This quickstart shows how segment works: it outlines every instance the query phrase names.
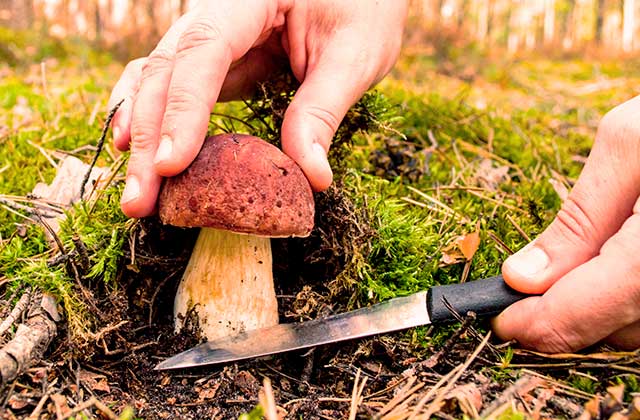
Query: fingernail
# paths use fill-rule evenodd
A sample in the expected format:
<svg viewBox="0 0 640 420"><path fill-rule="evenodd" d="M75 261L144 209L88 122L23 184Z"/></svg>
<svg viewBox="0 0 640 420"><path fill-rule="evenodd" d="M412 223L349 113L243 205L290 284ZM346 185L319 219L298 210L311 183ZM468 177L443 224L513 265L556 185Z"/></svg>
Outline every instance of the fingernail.
<svg viewBox="0 0 640 420"><path fill-rule="evenodd" d="M119 142L121 132L119 127L115 126L114 126L112 130L112 132L113 138L116 143Z"/></svg>
<svg viewBox="0 0 640 420"><path fill-rule="evenodd" d="M550 259L546 252L537 246L527 246L511 256L504 263L508 265L510 270L519 275L526 278L533 279L539 278L544 272L550 264Z"/></svg>
<svg viewBox="0 0 640 420"><path fill-rule="evenodd" d="M315 155L322 157L325 161L327 158L327 152L324 147L321 144L313 142L311 146Z"/></svg>
<svg viewBox="0 0 640 420"><path fill-rule="evenodd" d="M173 143L170 137L165 135L162 138L158 148L154 159L154 163L158 164L157 163L170 160L172 155Z"/></svg>
<svg viewBox="0 0 640 420"><path fill-rule="evenodd" d="M127 178L125 187L121 198L121 202L125 203L136 200L140 195L140 184L137 177L133 175L127 176Z"/></svg>

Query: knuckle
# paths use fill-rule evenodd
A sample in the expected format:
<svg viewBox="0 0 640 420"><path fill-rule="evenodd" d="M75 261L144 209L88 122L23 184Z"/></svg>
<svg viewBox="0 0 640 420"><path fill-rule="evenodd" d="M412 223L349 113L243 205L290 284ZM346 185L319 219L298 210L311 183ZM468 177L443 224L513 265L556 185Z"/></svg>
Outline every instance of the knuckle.
<svg viewBox="0 0 640 420"><path fill-rule="evenodd" d="M131 147L132 153L143 152L151 153L155 151L156 147L156 136L157 128L153 124L140 121L133 121L131 128Z"/></svg>
<svg viewBox="0 0 640 420"><path fill-rule="evenodd" d="M593 222L593 217L584 203L588 203L591 199L576 189L572 191L562 205L550 229L557 234L570 243L581 246L588 245L595 243L600 235L598 233L598 224Z"/></svg>
<svg viewBox="0 0 640 420"><path fill-rule="evenodd" d="M332 133L336 131L340 123L340 120L337 115L333 112L327 109L320 107L315 106L311 106L307 109L307 113L322 122Z"/></svg>
<svg viewBox="0 0 640 420"><path fill-rule="evenodd" d="M581 198L578 191L573 191L565 201L557 214L554 222L550 228L566 240L573 244L582 246L592 244L597 236L596 227L591 218L588 211L582 203L588 201Z"/></svg>
<svg viewBox="0 0 640 420"><path fill-rule="evenodd" d="M305 117L311 117L320 122L322 126L326 129L327 138L330 140L338 128L340 123L340 119L335 112L329 110L324 107L313 105L308 105L306 106L291 106L286 110L285 120L300 120Z"/></svg>
<svg viewBox="0 0 640 420"><path fill-rule="evenodd" d="M164 48L156 48L147 58L142 67L142 80L147 79L159 73L169 69L173 66L174 56L173 52Z"/></svg>
<svg viewBox="0 0 640 420"><path fill-rule="evenodd" d="M202 109L206 108L207 111L210 111L207 103L204 97L196 91L186 86L176 86L174 85L167 98L167 102L165 112L168 116L178 113L189 112L193 112L194 109Z"/></svg>
<svg viewBox="0 0 640 420"><path fill-rule="evenodd" d="M124 73L134 73L139 72L139 71L143 66L147 59L147 57L140 57L142 58L135 59L127 63L127 64L124 69Z"/></svg>
<svg viewBox="0 0 640 420"><path fill-rule="evenodd" d="M545 317L534 320L530 327L527 335L528 343L536 348L547 352L556 353L572 351L578 347L573 343L573 338L566 336L562 327L556 324L554 320Z"/></svg>
<svg viewBox="0 0 640 420"><path fill-rule="evenodd" d="M627 154L629 145L637 146L640 142L640 125L637 121L636 117L638 109L634 102L628 102L609 111L602 119L599 125L596 140L598 143L605 142L614 147L614 151L618 151Z"/></svg>
<svg viewBox="0 0 640 420"><path fill-rule="evenodd" d="M205 19L195 19L182 34L178 42L177 49L177 54L180 55L193 49L219 42L224 40L220 26L220 25L210 18Z"/></svg>

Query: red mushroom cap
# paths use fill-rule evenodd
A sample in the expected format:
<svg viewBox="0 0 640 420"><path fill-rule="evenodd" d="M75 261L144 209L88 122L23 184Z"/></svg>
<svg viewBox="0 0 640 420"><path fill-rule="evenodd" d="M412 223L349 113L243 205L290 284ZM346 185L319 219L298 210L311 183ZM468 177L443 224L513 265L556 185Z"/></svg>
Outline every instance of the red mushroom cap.
<svg viewBox="0 0 640 420"><path fill-rule="evenodd" d="M206 139L200 153L189 167L179 175L166 179L159 196L159 214L163 223L185 227L209 227L241 233L273 237L308 236L313 228L314 218L314 202L311 188L302 171L295 162L276 147L257 137L238 134L221 134Z"/></svg>

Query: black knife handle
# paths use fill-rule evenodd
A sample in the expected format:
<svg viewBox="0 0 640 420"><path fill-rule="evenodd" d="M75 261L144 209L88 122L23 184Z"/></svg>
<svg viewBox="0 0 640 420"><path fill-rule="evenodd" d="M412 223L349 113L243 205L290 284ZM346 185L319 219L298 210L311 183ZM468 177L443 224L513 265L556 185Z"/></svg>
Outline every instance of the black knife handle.
<svg viewBox="0 0 640 420"><path fill-rule="evenodd" d="M508 286L500 275L482 280L432 287L428 293L427 302L427 309L432 322L455 321L455 316L446 306L445 301L460 315L464 317L469 311L473 311L479 316L488 316L497 314L513 303L530 296L516 291Z"/></svg>

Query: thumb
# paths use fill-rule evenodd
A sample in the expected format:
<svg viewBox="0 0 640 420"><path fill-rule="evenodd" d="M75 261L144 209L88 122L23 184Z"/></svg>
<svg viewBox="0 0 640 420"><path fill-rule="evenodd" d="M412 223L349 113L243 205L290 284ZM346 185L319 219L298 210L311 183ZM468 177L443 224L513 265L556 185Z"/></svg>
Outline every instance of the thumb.
<svg viewBox="0 0 640 420"><path fill-rule="evenodd" d="M598 255L603 244L620 229L621 225L632 213L634 203L640 193L640 164L638 160L628 158L640 154L640 127L635 116L640 108L640 96L610 111L601 122L592 152L578 181L553 222L538 238L505 261L502 268L505 280L512 287L523 292L537 294L543 293L569 271Z"/></svg>
<svg viewBox="0 0 640 420"><path fill-rule="evenodd" d="M299 164L314 190L321 191L329 187L332 181L332 172L327 159L327 155L331 141L342 120L350 107L355 103L374 82L374 76L368 74L368 69L360 63L344 63L344 57L353 57L357 55L336 45L327 47L315 66L307 69L306 75L285 114L282 129L282 150Z"/></svg>

